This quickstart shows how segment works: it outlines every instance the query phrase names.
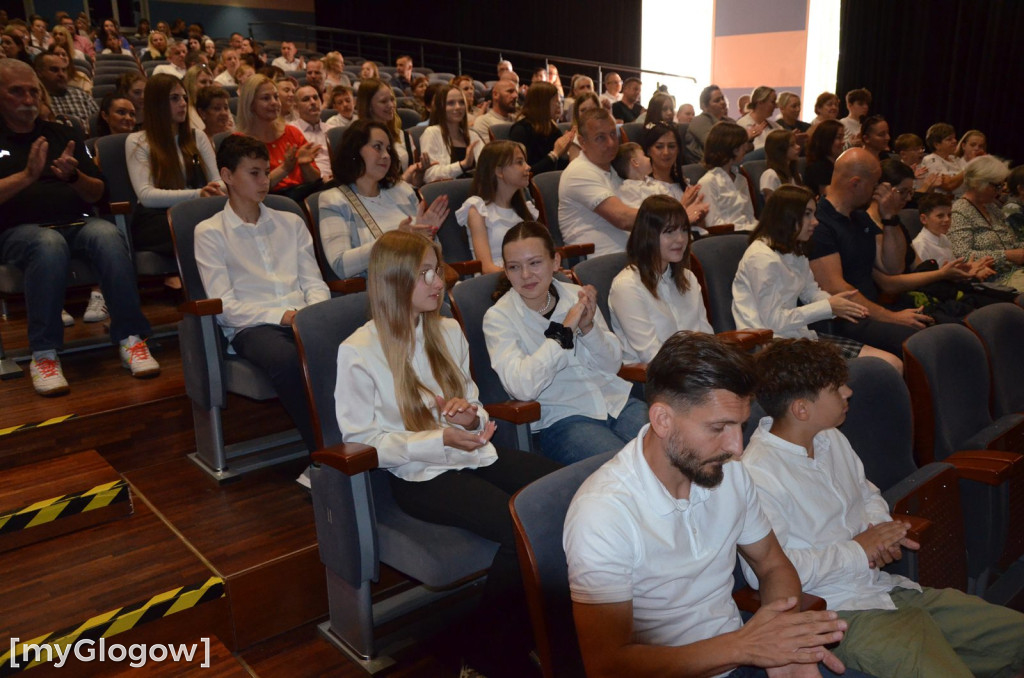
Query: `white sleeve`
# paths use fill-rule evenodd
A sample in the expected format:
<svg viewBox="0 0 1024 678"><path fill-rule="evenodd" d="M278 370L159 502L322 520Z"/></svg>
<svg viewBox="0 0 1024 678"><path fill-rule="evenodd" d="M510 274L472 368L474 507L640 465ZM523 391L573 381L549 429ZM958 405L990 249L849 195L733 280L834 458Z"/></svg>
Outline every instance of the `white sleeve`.
<svg viewBox="0 0 1024 678"><path fill-rule="evenodd" d="M204 167L204 173L208 182L216 182L223 188L223 183L220 179L216 161L216 153L211 141L206 134L197 132L195 135L196 141Z"/></svg>
<svg viewBox="0 0 1024 678"><path fill-rule="evenodd" d="M200 191L196 189L183 189L179 190L159 189L153 185L149 150L148 146L144 141L144 133L137 133L138 137L134 134L127 139L125 147L126 159L129 176L133 189L141 205L152 208L166 208L171 207L183 201L200 197Z"/></svg>
<svg viewBox="0 0 1024 678"><path fill-rule="evenodd" d="M498 375L504 388L512 398L522 400L535 400L555 379L558 373L568 366L568 352L553 340L545 339L533 354L526 353L520 346L518 335L519 325L496 306L487 311L483 320L483 328L492 367ZM517 294L513 289L505 294Z"/></svg>
<svg viewBox="0 0 1024 678"><path fill-rule="evenodd" d="M631 280L616 278L611 285L608 301L609 310L622 334L621 338L639 358L643 362L650 362L660 349L663 341L655 332L654 324L650 320L651 313L650 304L650 292L641 285L632 284Z"/></svg>
<svg viewBox="0 0 1024 678"><path fill-rule="evenodd" d="M347 278L366 272L368 268L370 252L373 245L373 239L366 243L359 243L360 227L363 222L341 191L337 188L320 193L319 202L319 226L321 241L326 261L339 278Z"/></svg>
<svg viewBox="0 0 1024 678"><path fill-rule="evenodd" d="M278 325L289 306L270 306L259 303L243 302L237 299L234 293L234 287L227 265L226 253L228 248L222 232L215 228L207 228L201 223L194 235L194 251L196 263L205 289L209 298L220 298L222 302L222 313L216 318L220 325L240 329L262 324ZM218 215L213 218L218 220L222 217Z"/></svg>
<svg viewBox="0 0 1024 678"><path fill-rule="evenodd" d="M420 138L420 144L421 154L427 154L433 163L425 172L425 182L431 182L456 178L464 172L458 162L451 162L451 155L445 144L439 125L430 125L423 133Z"/></svg>
<svg viewBox="0 0 1024 678"><path fill-rule="evenodd" d="M791 303L780 294L781 289L779 283L785 265L778 257L763 253L750 253L742 259L733 283L733 300L734 318L739 329L750 329L755 316L764 327L782 335L789 336L806 328L812 322L833 317L827 298L800 307Z"/></svg>
<svg viewBox="0 0 1024 678"><path fill-rule="evenodd" d="M573 601L585 604L604 604L631 601L633 597L632 585L634 572L641 558L638 547L642 539L625 510L600 496L589 494L575 497L567 512L563 532L563 546L566 556L570 593Z"/></svg>
<svg viewBox="0 0 1024 678"><path fill-rule="evenodd" d="M769 190L773 192L780 187L781 183L778 175L774 169L768 169L761 174L759 190L763 193L765 190Z"/></svg>
<svg viewBox="0 0 1024 678"><path fill-rule="evenodd" d="M714 180L714 176L710 172L702 176L698 183L701 187L701 193L708 208L708 212L705 217L705 224L712 226L723 223L718 203L719 193L718 183Z"/></svg>
<svg viewBox="0 0 1024 678"><path fill-rule="evenodd" d="M622 347L617 337L609 330L603 315L598 311L594 320L594 324L590 332L584 335L577 335L575 340L579 347L578 355L583 365L597 371L616 375L622 364Z"/></svg>

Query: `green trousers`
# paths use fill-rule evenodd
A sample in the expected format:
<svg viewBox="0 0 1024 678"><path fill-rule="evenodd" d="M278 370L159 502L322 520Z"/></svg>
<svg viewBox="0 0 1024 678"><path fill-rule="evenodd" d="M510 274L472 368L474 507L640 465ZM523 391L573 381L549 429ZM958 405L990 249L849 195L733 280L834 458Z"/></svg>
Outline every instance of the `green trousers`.
<svg viewBox="0 0 1024 678"><path fill-rule="evenodd" d="M889 593L897 610L840 611L838 615L849 623L846 635L834 653L849 667L883 678L1009 678L1024 670L1024 614L1002 606L994 605L954 589L925 589L921 592L898 588Z"/></svg>

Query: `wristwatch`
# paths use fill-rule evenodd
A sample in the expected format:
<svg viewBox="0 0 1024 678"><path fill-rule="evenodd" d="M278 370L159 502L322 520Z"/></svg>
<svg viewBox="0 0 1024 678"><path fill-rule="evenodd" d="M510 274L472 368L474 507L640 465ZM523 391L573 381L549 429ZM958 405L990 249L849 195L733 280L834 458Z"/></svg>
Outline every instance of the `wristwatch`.
<svg viewBox="0 0 1024 678"><path fill-rule="evenodd" d="M559 323L551 322L544 334L545 337L555 340L563 349L570 349L574 348L573 335L573 331Z"/></svg>

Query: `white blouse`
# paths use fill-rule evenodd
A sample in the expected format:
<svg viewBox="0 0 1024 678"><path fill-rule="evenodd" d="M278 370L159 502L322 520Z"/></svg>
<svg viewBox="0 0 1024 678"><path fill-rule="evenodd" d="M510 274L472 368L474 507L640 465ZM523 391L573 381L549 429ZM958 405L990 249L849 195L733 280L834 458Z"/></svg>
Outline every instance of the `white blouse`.
<svg viewBox="0 0 1024 678"><path fill-rule="evenodd" d="M325 257L334 272L342 279L364 274L368 268L370 253L376 238L339 188L321 192L319 199L319 230ZM401 221L408 217L415 217L417 213L418 199L412 187L402 180L390 188L381 189L377 197L359 196L367 211L384 233L397 229ZM357 192L355 186L351 185L352 190Z"/></svg>
<svg viewBox="0 0 1024 678"><path fill-rule="evenodd" d="M340 346L338 352L338 370L335 394L336 416L344 441L374 446L377 450L379 466L407 481L427 481L449 470L486 467L496 461L497 454L493 444L488 443L474 451L467 451L443 445L443 428L408 432L402 419L395 394L394 378L384 354L375 322L371 320L353 333ZM441 318L441 329L449 351L465 378L465 399L478 407L479 428L474 431L482 431L489 417L479 400L478 388L469 376L469 347L457 322L449 318ZM442 391L432 372L423 341L422 323L415 331L415 347L410 360L418 379L431 394L442 395ZM439 417L434 395L424 395L424 404Z"/></svg>
<svg viewBox="0 0 1024 678"><path fill-rule="evenodd" d="M657 282L657 299L643 286L638 269L628 265L613 280L608 299L612 328L623 346L623 362L650 362L667 339L678 331L689 330L712 334L714 330L708 320L700 285L692 272L688 270L684 271L689 287L686 293L680 293L668 268Z"/></svg>
<svg viewBox="0 0 1024 678"><path fill-rule="evenodd" d="M154 186L150 158L150 150L144 131L131 133L127 138L125 144L126 161L131 185L141 205L152 208L168 208L186 200L200 198L200 189L161 189ZM195 133L195 138L207 183L219 180L214 149L208 137L202 133ZM179 148L178 156L183 169L185 161Z"/></svg>
<svg viewBox="0 0 1024 678"><path fill-rule="evenodd" d="M709 208L705 221L710 226L730 223L734 224L736 232L753 230L757 223L754 214L753 205L746 177L737 171L734 179L721 166L710 170L702 176L698 183L702 188L702 194Z"/></svg>
<svg viewBox="0 0 1024 678"><path fill-rule="evenodd" d="M834 317L829 301L830 295L819 287L811 272L807 257L790 253L782 254L772 249L763 240L756 240L745 250L732 285L732 312L737 329L772 329L776 338L804 338L817 339L817 334L806 326L811 323Z"/></svg>
<svg viewBox="0 0 1024 678"><path fill-rule="evenodd" d="M937 235L923 228L920 232L912 241L912 247L919 258L923 261L934 259L940 267L953 258L952 244L947 235Z"/></svg>
<svg viewBox="0 0 1024 678"><path fill-rule="evenodd" d="M925 156L920 165L926 169L929 174L936 174L944 176L954 176L965 170L965 163L962 158L951 155L948 159L944 159L935 153L932 153ZM951 194L957 197L961 197L966 190L966 184L962 182L959 187L953 190Z"/></svg>
<svg viewBox="0 0 1024 678"><path fill-rule="evenodd" d="M577 303L581 287L556 280L552 282L560 297L550 320L528 308L518 293L511 289L487 311L482 322L491 363L506 391L515 399L540 401L541 418L534 430L541 430L568 416L581 415L604 421L608 415L618 416L627 402L632 385L616 375L622 363L622 349L618 340L608 328L600 312L596 315L593 328L588 334L575 336L575 349L564 349L556 342L543 336L551 321L562 322L573 305Z"/></svg>
<svg viewBox="0 0 1024 678"><path fill-rule="evenodd" d="M427 154L433 163L425 172L425 182L431 182L457 178L465 172L458 161L452 163L450 151L445 144L440 125L430 125L423 133L419 141L421 154ZM483 148L484 142L474 129L470 129L467 146L477 142L473 150L475 160L478 160Z"/></svg>
<svg viewBox="0 0 1024 678"><path fill-rule="evenodd" d="M480 196L470 196L456 212L455 216L458 224L468 229L468 217L470 207L475 208L485 222L487 237L493 263L498 266L503 266L502 251L502 244L505 234L514 226L524 221L511 207L507 208L501 207L493 203L485 203ZM527 208L535 221L538 217L539 212L532 202L527 202ZM477 258L473 244L472 233L469 233L469 245L474 258Z"/></svg>

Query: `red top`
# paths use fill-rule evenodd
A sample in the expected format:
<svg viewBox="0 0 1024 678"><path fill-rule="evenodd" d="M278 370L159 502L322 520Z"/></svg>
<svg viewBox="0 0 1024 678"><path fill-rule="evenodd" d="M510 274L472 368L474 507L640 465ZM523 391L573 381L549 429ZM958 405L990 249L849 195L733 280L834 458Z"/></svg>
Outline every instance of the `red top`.
<svg viewBox="0 0 1024 678"><path fill-rule="evenodd" d="M286 151L289 146L300 147L308 143L302 132L293 126L286 125L284 133L276 140L266 144L270 158L270 170L272 171L284 163ZM304 183L300 166L297 162L292 172L277 184L271 188L272 193L299 185Z"/></svg>

